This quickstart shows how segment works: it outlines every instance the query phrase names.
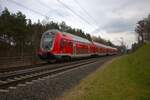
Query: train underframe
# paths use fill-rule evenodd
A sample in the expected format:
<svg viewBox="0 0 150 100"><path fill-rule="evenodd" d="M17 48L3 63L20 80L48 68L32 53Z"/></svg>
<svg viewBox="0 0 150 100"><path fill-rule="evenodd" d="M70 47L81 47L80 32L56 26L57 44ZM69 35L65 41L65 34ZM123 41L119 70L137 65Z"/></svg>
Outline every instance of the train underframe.
<svg viewBox="0 0 150 100"><path fill-rule="evenodd" d="M72 56L65 54L67 55L58 54L54 54L49 52L47 53L43 53L40 55L37 56L41 57L39 58L50 63L52 62L53 64L53 62L66 61L70 61L76 59L81 59L94 57L107 56L108 54L99 55L97 54L90 55L84 56L79 56L81 57L77 56L79 57Z"/></svg>

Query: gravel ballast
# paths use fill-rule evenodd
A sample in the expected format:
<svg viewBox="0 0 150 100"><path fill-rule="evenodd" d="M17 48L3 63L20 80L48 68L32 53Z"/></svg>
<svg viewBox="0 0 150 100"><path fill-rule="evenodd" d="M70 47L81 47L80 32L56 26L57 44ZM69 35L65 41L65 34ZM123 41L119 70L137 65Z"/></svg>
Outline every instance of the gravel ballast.
<svg viewBox="0 0 150 100"><path fill-rule="evenodd" d="M85 65L81 67L63 73L57 74L59 75L54 75L46 77L36 80L35 80L31 82L26 82L26 84L20 84L16 87L11 87L8 89L9 91L0 92L0 100L53 100L57 97L62 95L65 91L71 88L80 82L80 80L84 78L89 74L94 71L98 68L105 62L113 58L111 57L107 57L105 58L103 57L98 59L100 60L96 62L91 64Z"/></svg>

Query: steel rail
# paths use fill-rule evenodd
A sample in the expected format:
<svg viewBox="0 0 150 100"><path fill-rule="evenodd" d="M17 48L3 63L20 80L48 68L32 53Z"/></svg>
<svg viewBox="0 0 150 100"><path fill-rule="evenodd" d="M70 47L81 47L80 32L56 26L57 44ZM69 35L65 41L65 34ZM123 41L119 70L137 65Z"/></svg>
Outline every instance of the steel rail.
<svg viewBox="0 0 150 100"><path fill-rule="evenodd" d="M11 86L15 86L20 83L24 83L28 81L28 82L34 80L38 78L44 77L48 75L57 74L64 71L75 68L85 65L96 62L98 59L90 59L88 60L80 62L82 61L79 62L79 60L77 64L77 62L61 65L63 66L56 67L58 66L51 68L47 69L47 68L44 70L36 71L32 73L32 70L29 71L29 72L21 74L21 72L19 76L18 74L10 76L9 75L7 76L6 74L7 77L4 76L3 78L5 78L4 82L2 79L0 82L0 89L6 89ZM17 78L16 75L18 75ZM30 75L29 73L30 71Z"/></svg>

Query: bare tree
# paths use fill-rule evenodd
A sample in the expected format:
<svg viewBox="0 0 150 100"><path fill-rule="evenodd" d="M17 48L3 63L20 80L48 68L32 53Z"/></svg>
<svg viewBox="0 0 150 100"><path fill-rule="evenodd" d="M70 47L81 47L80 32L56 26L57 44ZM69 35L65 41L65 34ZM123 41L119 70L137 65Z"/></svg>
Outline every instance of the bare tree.
<svg viewBox="0 0 150 100"><path fill-rule="evenodd" d="M137 22L137 25L135 29L135 32L138 33L139 37L138 35L138 39L139 43L144 43L142 42L150 41L150 15L146 18L144 18L144 19Z"/></svg>

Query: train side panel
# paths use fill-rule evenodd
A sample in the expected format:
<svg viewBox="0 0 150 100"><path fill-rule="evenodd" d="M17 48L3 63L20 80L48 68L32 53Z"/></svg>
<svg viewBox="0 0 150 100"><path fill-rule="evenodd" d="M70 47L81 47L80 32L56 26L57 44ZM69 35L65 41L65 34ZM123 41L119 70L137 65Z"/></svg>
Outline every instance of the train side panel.
<svg viewBox="0 0 150 100"><path fill-rule="evenodd" d="M110 55L117 54L117 49L115 48L98 43L89 41L89 40L67 33L61 32L57 30L49 30L42 34L45 35L41 40L41 44L40 52L38 54L40 58L48 59L49 60L53 59L57 59L65 57L73 58L76 57L85 57L95 55ZM51 37L54 35L55 35L55 39ZM42 44L45 42L47 44ZM49 47L49 43L51 44ZM49 37L44 37L47 36ZM47 48L48 47L50 48Z"/></svg>

